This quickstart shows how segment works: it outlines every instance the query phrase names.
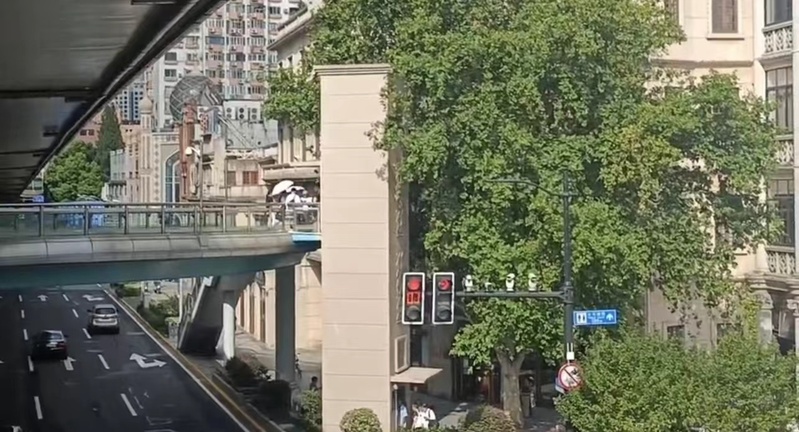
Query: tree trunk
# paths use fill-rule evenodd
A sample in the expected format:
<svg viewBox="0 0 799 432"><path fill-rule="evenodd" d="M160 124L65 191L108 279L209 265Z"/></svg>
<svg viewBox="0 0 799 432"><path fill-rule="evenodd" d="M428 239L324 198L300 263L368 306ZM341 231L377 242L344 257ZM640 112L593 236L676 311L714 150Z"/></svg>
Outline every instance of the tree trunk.
<svg viewBox="0 0 799 432"><path fill-rule="evenodd" d="M501 367L501 385L503 405L503 409L509 414L511 418L518 426L522 426L523 422L519 383L520 369L525 356L520 354L515 358L510 358L506 353L497 353L497 357Z"/></svg>

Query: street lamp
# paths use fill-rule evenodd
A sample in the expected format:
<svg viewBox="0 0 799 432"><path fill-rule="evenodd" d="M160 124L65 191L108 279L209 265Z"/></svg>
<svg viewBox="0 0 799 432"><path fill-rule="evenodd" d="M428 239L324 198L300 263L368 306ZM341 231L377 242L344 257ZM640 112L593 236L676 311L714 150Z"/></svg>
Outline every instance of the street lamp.
<svg viewBox="0 0 799 432"><path fill-rule="evenodd" d="M572 252L572 236L571 203L576 194L573 189L571 179L568 172L564 171L562 182L562 192L558 193L552 192L529 180L509 178L489 180L492 182L501 183L518 184L533 188L561 199L563 206L563 281L560 292L538 292L531 290L527 292L517 292L510 289L504 293L500 292L468 292L462 293L464 297L499 297L522 298L556 298L561 299L564 305L564 339L566 360L571 361L575 360L574 347L574 325L573 321L574 301L574 290L572 270L573 265Z"/></svg>

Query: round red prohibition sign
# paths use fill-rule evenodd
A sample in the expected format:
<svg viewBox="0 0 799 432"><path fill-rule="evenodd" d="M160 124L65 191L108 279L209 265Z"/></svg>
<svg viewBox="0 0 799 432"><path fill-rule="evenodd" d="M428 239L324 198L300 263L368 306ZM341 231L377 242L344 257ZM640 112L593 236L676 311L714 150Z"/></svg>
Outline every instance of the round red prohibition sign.
<svg viewBox="0 0 799 432"><path fill-rule="evenodd" d="M558 383L563 390L568 391L578 388L582 383L582 372L580 366L575 363L567 363L562 365L558 371L557 377Z"/></svg>

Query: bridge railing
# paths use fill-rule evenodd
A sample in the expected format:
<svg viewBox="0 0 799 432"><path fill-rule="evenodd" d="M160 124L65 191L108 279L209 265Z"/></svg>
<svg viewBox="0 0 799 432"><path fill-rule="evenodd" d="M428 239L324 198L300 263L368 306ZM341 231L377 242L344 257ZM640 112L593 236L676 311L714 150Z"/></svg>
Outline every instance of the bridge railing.
<svg viewBox="0 0 799 432"><path fill-rule="evenodd" d="M281 232L297 231L317 232L319 224L319 203L280 204L246 203L191 203L61 203L0 205L0 237L54 237L67 236L193 233L270 231Z"/></svg>

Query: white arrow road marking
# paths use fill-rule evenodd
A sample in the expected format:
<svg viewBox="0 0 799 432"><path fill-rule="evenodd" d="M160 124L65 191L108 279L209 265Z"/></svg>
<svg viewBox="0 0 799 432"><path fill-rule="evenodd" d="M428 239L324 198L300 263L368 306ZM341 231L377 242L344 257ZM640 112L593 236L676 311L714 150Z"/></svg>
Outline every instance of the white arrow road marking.
<svg viewBox="0 0 799 432"><path fill-rule="evenodd" d="M100 301L104 300L104 297L100 296L95 296L88 294L81 296L86 300L90 302L99 301Z"/></svg>
<svg viewBox="0 0 799 432"><path fill-rule="evenodd" d="M21 309L20 312L21 319L25 319L25 313L24 309Z"/></svg>
<svg viewBox="0 0 799 432"><path fill-rule="evenodd" d="M101 363L104 368L104 369L108 370L110 369L109 366L106 361L102 355L103 354L97 354L97 356Z"/></svg>
<svg viewBox="0 0 799 432"><path fill-rule="evenodd" d="M43 419L43 415L39 397L38 396L34 396L34 400L36 413L38 421Z"/></svg>
<svg viewBox="0 0 799 432"><path fill-rule="evenodd" d="M29 355L27 358L28 368L30 373L34 372L34 364L31 357Z"/></svg>
<svg viewBox="0 0 799 432"><path fill-rule="evenodd" d="M72 312L75 317L75 318L79 318L79 316L76 310L73 307Z"/></svg>
<svg viewBox="0 0 799 432"><path fill-rule="evenodd" d="M67 371L73 371L74 369L73 364L76 360L70 357L66 357L68 358L64 360L63 361L64 366Z"/></svg>
<svg viewBox="0 0 799 432"><path fill-rule="evenodd" d="M65 294L62 294L62 296L64 299L64 300L68 302L69 301L70 301L69 297Z"/></svg>
<svg viewBox="0 0 799 432"><path fill-rule="evenodd" d="M87 339L92 339L92 337L89 333L86 328L84 328L82 329Z"/></svg>
<svg viewBox="0 0 799 432"><path fill-rule="evenodd" d="M40 301L44 302L47 301L48 297L46 295L42 294L43 295L36 296L38 297Z"/></svg>
<svg viewBox="0 0 799 432"><path fill-rule="evenodd" d="M141 355L135 353L130 355L130 360L135 361L138 365L140 367L145 369L155 367L162 367L166 365L166 363L162 361L156 359L152 359L152 361L148 362L148 358L142 355Z"/></svg>
<svg viewBox="0 0 799 432"><path fill-rule="evenodd" d="M136 411L134 409L127 397L124 393L121 393L120 395L124 403L132 416L135 417L138 415Z"/></svg>
<svg viewBox="0 0 799 432"><path fill-rule="evenodd" d="M26 342L28 339L28 334L26 329L23 329L23 337Z"/></svg>

